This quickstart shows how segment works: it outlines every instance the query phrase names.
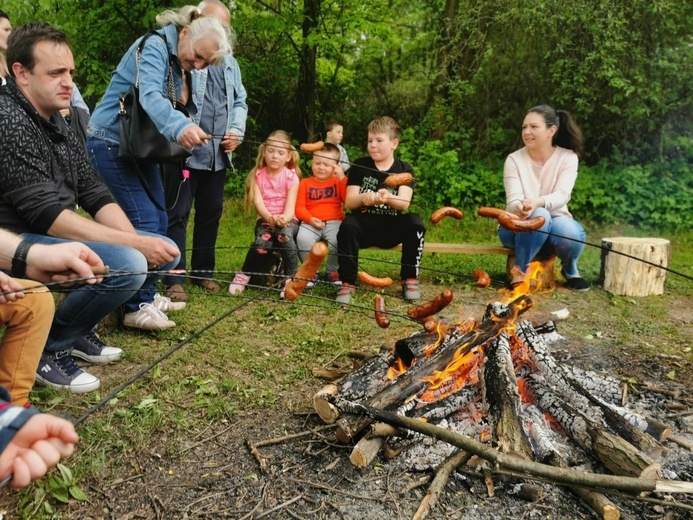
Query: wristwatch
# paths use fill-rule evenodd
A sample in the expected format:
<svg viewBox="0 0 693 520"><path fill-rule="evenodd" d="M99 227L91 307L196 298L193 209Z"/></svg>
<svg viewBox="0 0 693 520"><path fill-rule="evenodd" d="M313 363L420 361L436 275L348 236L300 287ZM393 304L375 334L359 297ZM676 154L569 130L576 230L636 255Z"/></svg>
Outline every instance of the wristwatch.
<svg viewBox="0 0 693 520"><path fill-rule="evenodd" d="M11 273L13 277L22 279L26 278L26 269L27 267L26 260L29 250L34 243L27 240L22 240L15 251L12 261Z"/></svg>

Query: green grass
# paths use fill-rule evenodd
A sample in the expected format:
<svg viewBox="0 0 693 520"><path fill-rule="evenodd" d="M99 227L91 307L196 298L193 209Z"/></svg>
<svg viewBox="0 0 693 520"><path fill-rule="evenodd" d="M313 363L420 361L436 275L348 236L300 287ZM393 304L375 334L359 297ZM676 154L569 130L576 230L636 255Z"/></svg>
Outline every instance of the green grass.
<svg viewBox="0 0 693 520"><path fill-rule="evenodd" d="M311 369L322 365L351 366L346 354L353 349L374 353L419 328L401 317L409 306L401 300L396 286L384 290L389 310L396 314L388 330L377 328L371 311L374 292L359 286L353 306L346 311L332 302L334 289L320 286L293 302L279 301L277 289L249 289L240 297L230 297L225 290L215 296L188 285L190 299L186 311L169 314L178 324L177 329L153 334L121 330L102 330L102 339L125 350L125 359L117 364L92 369L102 380L102 389L87 395L70 395L39 387L31 394L32 402L44 410L81 416L119 384L218 317L228 313L228 317L186 345L150 371L80 425L80 450L69 462L78 481L109 482L130 473L131 454L156 450L163 456L176 456L187 442L204 435L211 426L230 422L246 411L271 415L277 410L305 411L311 409L310 398L325 383L313 377ZM605 355L655 356L659 353L675 354L692 361L690 319L683 324L680 317L690 310L693 281L669 273L664 295L639 299L612 295L596 287L584 295L561 291L535 296L535 310L553 310L567 306L572 317L560 325L561 333L586 347L602 349ZM501 255L478 255L426 254L421 265L424 296L431 299L445 287L452 288L456 298L445 314L450 319L478 317L486 302L498 298L495 290L475 288L471 274L474 269L486 269L498 286L504 282L506 258ZM243 214L239 202L228 201L218 241L216 279L227 283L240 267L252 238L253 216ZM462 221L447 219L427 232L428 241L497 244L494 222L469 215ZM364 250L361 267L372 274L398 280L399 252ZM688 273L693 262L693 232L665 235L673 244L671 268ZM599 275L600 250L587 246L579 264L586 279L595 285ZM601 228L587 225L589 241L600 245L602 236L646 235L636 229L624 227Z"/></svg>

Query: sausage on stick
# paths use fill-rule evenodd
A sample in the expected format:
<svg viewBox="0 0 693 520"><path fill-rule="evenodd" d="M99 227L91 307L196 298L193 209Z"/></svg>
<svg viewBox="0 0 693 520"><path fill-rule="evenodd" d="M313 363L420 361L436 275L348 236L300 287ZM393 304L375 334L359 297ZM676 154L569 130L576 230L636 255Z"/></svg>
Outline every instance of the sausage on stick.
<svg viewBox="0 0 693 520"><path fill-rule="evenodd" d="M373 276L363 271L358 271L358 277L361 282L367 285L380 288L388 287L392 285L393 281L390 277L386 277L380 278Z"/></svg>
<svg viewBox="0 0 693 520"><path fill-rule="evenodd" d="M328 253L328 247L324 242L320 241L314 244L311 249L308 256L299 269L294 277L285 287L285 299L289 301L294 301L301 293L309 281L313 279L317 273L323 261Z"/></svg>
<svg viewBox="0 0 693 520"><path fill-rule="evenodd" d="M430 219L431 223L436 224L440 222L444 217L449 216L458 220L460 220L464 217L462 211L456 208L452 207L442 207L437 210L431 215Z"/></svg>

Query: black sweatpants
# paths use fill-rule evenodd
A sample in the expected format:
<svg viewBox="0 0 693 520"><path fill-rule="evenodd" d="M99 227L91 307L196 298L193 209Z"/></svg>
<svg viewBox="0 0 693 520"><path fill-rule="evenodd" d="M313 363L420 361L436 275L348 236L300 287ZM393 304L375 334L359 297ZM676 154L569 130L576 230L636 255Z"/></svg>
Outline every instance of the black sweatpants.
<svg viewBox="0 0 693 520"><path fill-rule="evenodd" d="M419 268L424 246L424 238L426 231L422 218L418 214L408 213L391 217L374 217L353 213L346 216L340 227L337 239L338 244L339 276L341 281L346 283L355 284L358 272L358 259L359 249L375 246L386 249L402 244L401 266L400 273L402 280L409 278L418 278Z"/></svg>

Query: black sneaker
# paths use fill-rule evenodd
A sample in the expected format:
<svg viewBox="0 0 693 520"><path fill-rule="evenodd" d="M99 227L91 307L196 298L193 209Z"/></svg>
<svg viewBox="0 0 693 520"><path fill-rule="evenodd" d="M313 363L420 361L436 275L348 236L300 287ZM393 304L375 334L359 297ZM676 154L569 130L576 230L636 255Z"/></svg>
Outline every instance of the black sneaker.
<svg viewBox="0 0 693 520"><path fill-rule="evenodd" d="M122 349L106 345L96 334L93 329L89 334L81 338L73 345L72 356L92 363L107 363L118 360L122 357L123 353Z"/></svg>
<svg viewBox="0 0 693 520"><path fill-rule="evenodd" d="M590 284L581 277L568 277L562 269L561 273L566 280L564 286L568 288L576 291L585 292L590 290Z"/></svg>
<svg viewBox="0 0 693 520"><path fill-rule="evenodd" d="M98 389L100 385L100 380L96 377L82 370L75 362L71 355L71 351L69 349L56 352L44 352L41 357L40 361L36 374L36 381L41 384L59 389L65 389L75 393L83 393L92 391Z"/></svg>

